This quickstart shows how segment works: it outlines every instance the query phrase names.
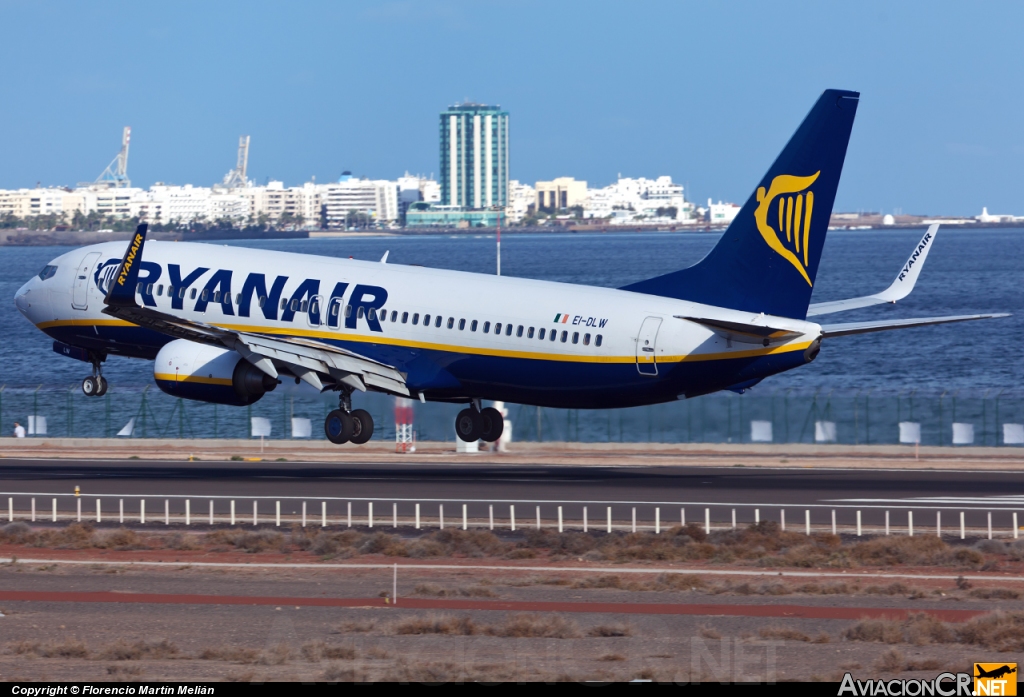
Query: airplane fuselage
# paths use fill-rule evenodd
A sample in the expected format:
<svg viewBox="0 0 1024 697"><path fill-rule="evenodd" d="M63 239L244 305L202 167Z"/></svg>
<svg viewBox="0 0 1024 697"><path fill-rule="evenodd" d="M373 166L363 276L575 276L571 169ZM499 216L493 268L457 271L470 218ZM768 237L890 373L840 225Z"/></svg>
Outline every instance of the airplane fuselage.
<svg viewBox="0 0 1024 697"><path fill-rule="evenodd" d="M603 408L652 404L744 385L806 363L815 356L820 325L787 319L799 332L769 341L710 328L679 316L715 317L724 321L749 322L757 315L653 295L605 288L328 257L205 244L150 241L140 267L138 303L177 317L237 331L309 339L346 349L396 368L405 375L408 388L428 400L453 401L488 399L552 407ZM17 306L37 327L60 342L98 353L153 359L171 337L102 314L105 294L122 260L123 241L78 248L53 260L50 278L33 277L17 294ZM158 383L176 379L153 368Z"/></svg>

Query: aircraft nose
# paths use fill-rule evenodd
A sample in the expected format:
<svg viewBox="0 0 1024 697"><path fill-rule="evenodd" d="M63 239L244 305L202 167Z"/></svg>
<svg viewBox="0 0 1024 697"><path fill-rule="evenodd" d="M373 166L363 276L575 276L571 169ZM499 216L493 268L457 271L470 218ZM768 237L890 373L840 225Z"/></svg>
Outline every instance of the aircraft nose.
<svg viewBox="0 0 1024 697"><path fill-rule="evenodd" d="M27 316L31 307L32 288L33 289L34 279L25 283L17 292L15 296L15 304L17 308L23 315Z"/></svg>

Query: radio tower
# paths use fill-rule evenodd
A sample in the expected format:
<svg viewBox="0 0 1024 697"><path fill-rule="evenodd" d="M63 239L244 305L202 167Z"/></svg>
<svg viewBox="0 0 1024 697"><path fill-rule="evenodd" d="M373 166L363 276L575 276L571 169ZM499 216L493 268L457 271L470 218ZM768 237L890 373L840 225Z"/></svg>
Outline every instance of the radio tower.
<svg viewBox="0 0 1024 697"><path fill-rule="evenodd" d="M94 182L78 184L80 186L88 186L100 188L121 188L130 187L127 171L131 127L126 126L123 131L122 145L118 154Z"/></svg>
<svg viewBox="0 0 1024 697"><path fill-rule="evenodd" d="M236 167L225 176L223 182L223 186L230 188L243 188L248 184L247 175L248 153L249 152L250 136L244 135L239 138L237 161Z"/></svg>

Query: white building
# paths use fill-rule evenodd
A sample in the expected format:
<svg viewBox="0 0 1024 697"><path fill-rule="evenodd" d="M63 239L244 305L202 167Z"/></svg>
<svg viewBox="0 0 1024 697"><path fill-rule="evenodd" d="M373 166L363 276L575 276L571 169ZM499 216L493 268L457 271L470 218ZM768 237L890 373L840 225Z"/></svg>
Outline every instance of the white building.
<svg viewBox="0 0 1024 697"><path fill-rule="evenodd" d="M708 203L707 222L711 224L729 224L737 215L742 207L733 203L724 203L720 201L716 204L712 202L712 199L708 199Z"/></svg>
<svg viewBox="0 0 1024 697"><path fill-rule="evenodd" d="M506 217L509 222L516 223L522 221L536 204L536 192L534 188L528 184L522 183L517 180L510 180L508 191L509 203L506 209Z"/></svg>
<svg viewBox="0 0 1024 697"><path fill-rule="evenodd" d="M694 205L684 199L683 185L673 183L670 176L661 176L653 180L642 178L619 178L616 183L600 189L588 189L587 202L584 206L584 218L609 218L613 224L620 223L626 224L641 221L653 222L666 221L681 223L694 223Z"/></svg>
<svg viewBox="0 0 1024 697"><path fill-rule="evenodd" d="M349 175L343 175L341 181L326 186L322 194L326 215L326 220L328 228L344 228L347 215L351 212L366 214L376 222L391 223L399 218L398 195L398 184L393 181L360 179L353 178Z"/></svg>

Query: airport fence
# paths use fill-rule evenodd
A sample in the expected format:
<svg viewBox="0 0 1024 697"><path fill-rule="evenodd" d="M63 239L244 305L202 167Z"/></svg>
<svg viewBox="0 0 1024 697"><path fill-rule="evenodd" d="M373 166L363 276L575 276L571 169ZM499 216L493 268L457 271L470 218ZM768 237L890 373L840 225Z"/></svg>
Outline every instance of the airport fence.
<svg viewBox="0 0 1024 697"><path fill-rule="evenodd" d="M1024 445L1024 393L1008 390L781 390L754 390L745 394L721 393L664 404L626 409L598 410L555 409L506 404L513 440L546 442L785 443L897 444L1010 446ZM22 424L29 437L248 438L261 433L272 439L304 438L324 439L322 421L330 410L338 407L335 394L318 394L307 386L283 385L248 408L213 405L171 397L150 386L113 385L104 397L84 397L77 383L70 386L0 387L0 422L3 436L12 435L15 422ZM454 419L461 405L412 402L413 427L419 440L454 442ZM354 406L369 410L375 421L374 439L395 440L395 399L385 395L355 393Z"/></svg>
<svg viewBox="0 0 1024 697"><path fill-rule="evenodd" d="M318 498L269 496L122 494L81 493L76 486L76 493L1 492L6 522L57 523L91 523L111 525L273 527L356 528L368 531L394 529L482 529L510 531L545 530L595 532L653 532L657 535L676 526L696 525L708 532L773 521L782 531L858 535L927 535L952 538L1020 538L1019 499L972 501L950 500L936 503L851 501L820 504L741 503L690 501L601 501L436 499Z"/></svg>

